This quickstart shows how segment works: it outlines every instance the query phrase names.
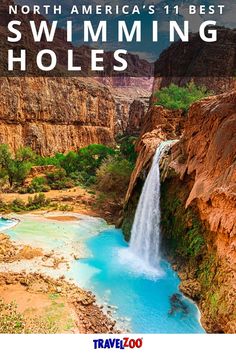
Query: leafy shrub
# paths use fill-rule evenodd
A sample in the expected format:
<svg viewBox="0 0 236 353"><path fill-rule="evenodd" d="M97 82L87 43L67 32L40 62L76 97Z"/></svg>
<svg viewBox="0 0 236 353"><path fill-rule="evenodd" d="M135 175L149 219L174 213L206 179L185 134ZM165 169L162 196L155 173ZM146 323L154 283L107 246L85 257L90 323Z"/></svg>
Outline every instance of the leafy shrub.
<svg viewBox="0 0 236 353"><path fill-rule="evenodd" d="M70 212L74 210L73 206L65 204L63 204L59 206L58 210L64 212Z"/></svg>
<svg viewBox="0 0 236 353"><path fill-rule="evenodd" d="M61 163L62 159L63 161L64 155L62 154L58 153L54 156L45 157L37 155L36 159L35 160L35 165L40 166L53 165L57 167L60 167Z"/></svg>
<svg viewBox="0 0 236 353"><path fill-rule="evenodd" d="M22 187L18 188L18 193L21 194L26 194L30 191L27 190L31 187L26 188L28 187Z"/></svg>
<svg viewBox="0 0 236 353"><path fill-rule="evenodd" d="M16 153L16 160L20 162L29 162L33 163L35 160L37 156L35 152L29 147L22 147L18 149Z"/></svg>
<svg viewBox="0 0 236 353"><path fill-rule="evenodd" d="M16 334L22 333L24 330L25 325L23 315L17 312L17 307L15 303L5 304L1 298L0 301L0 332L1 334L5 334L9 333Z"/></svg>
<svg viewBox="0 0 236 353"><path fill-rule="evenodd" d="M74 173L77 171L78 158L78 154L72 151L69 152L69 153L64 156L64 158L62 158L60 162L60 166L66 171L67 175L71 175L69 174Z"/></svg>
<svg viewBox="0 0 236 353"><path fill-rule="evenodd" d="M50 202L45 196L45 195L41 193L39 194L34 196L33 198L31 197L28 198L28 202L26 206L27 210L34 210L49 206Z"/></svg>
<svg viewBox="0 0 236 353"><path fill-rule="evenodd" d="M188 230L186 240L186 244L187 248L186 253L187 251L188 255L193 257L199 255L202 249L205 244L204 238L203 238L201 230L201 225L199 221L195 218L193 218L192 221L192 226L190 230Z"/></svg>
<svg viewBox="0 0 236 353"><path fill-rule="evenodd" d="M7 204L1 199L0 200L0 212L5 212L9 210L7 209L9 209Z"/></svg>
<svg viewBox="0 0 236 353"><path fill-rule="evenodd" d="M77 175L77 180L80 184L84 184L85 185L87 181L90 176L87 172L83 171L79 172L75 175Z"/></svg>
<svg viewBox="0 0 236 353"><path fill-rule="evenodd" d="M26 206L24 202L19 198L16 198L11 204L11 210L15 212L21 212L26 210Z"/></svg>
<svg viewBox="0 0 236 353"><path fill-rule="evenodd" d="M96 172L96 171L101 165L104 159L105 159L109 156L115 155L116 152L111 148L100 144L92 144L87 147L83 148L81 148L78 152L78 160L77 169L80 173L80 171L86 172L86 173L91 176L95 176Z"/></svg>
<svg viewBox="0 0 236 353"><path fill-rule="evenodd" d="M40 192L47 192L51 190L51 187L48 185L41 185L43 186L38 185L37 187L30 185L27 189L23 188L22 187L20 191L18 192L23 193L28 193L32 194ZM23 191L26 190L26 192Z"/></svg>
<svg viewBox="0 0 236 353"><path fill-rule="evenodd" d="M96 175L97 179L97 183L98 189L104 192L113 192L118 195L124 195L128 187L129 182L133 167L132 163L127 160L114 157L110 157L105 160L102 164L98 170Z"/></svg>
<svg viewBox="0 0 236 353"><path fill-rule="evenodd" d="M210 94L205 87L198 87L193 83L189 83L184 87L180 87L174 84L172 84L168 87L163 88L155 93L155 97L158 99L156 105L161 105L166 108L174 110L175 109L181 109L186 112L189 108L191 104L209 95Z"/></svg>
<svg viewBox="0 0 236 353"><path fill-rule="evenodd" d="M132 136L121 136L118 140L118 141L120 148L120 154L122 158L126 159L132 163L135 164L137 158L137 154L135 150L135 144L137 140L137 138Z"/></svg>
<svg viewBox="0 0 236 353"><path fill-rule="evenodd" d="M53 173L48 173L47 176L48 185L49 185L51 189L56 190L71 188L75 186L74 181L70 178L68 178L65 170L63 169L61 169Z"/></svg>
<svg viewBox="0 0 236 353"><path fill-rule="evenodd" d="M50 187L48 184L47 179L44 177L36 177L32 180L31 184L28 188L28 192L30 193L45 192L50 191L51 188Z"/></svg>

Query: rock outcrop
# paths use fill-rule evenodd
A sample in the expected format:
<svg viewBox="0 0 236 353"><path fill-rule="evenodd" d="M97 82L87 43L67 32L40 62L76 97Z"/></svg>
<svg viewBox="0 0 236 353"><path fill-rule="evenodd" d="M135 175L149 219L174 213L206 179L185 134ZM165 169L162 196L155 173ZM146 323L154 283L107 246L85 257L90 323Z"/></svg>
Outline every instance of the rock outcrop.
<svg viewBox="0 0 236 353"><path fill-rule="evenodd" d="M236 144L236 90L225 94L208 98L196 103L191 106L185 126L185 131L180 143L173 148L172 161L169 166L171 177L167 180L163 200L163 212L167 212L172 219L178 219L178 213L182 206L182 218L185 222L188 236L194 235L193 241L200 246L192 261L190 255L188 259L182 254L178 260L180 271L183 271L183 263L187 274L187 281L183 281L182 288L183 292L192 297L189 293L194 292L191 283L198 282L201 288L198 300L202 315L202 323L208 332L219 332L236 333L236 322L234 314L236 310L236 187L236 162L235 158ZM167 198L179 200L179 205L176 209L169 212L166 202ZM175 258L180 249L170 251ZM171 244L173 239L169 239L165 244ZM167 232L171 233L170 227ZM183 241L180 236L179 242Z"/></svg>
<svg viewBox="0 0 236 353"><path fill-rule="evenodd" d="M116 108L115 129L115 134L138 136L140 134L145 115L148 109L153 86L153 81L152 64L145 64L147 76L141 77L131 77L127 76L113 77L102 77L96 79L108 87L114 99ZM130 64L134 65L135 61ZM136 55L135 57L137 61Z"/></svg>
<svg viewBox="0 0 236 353"><path fill-rule="evenodd" d="M220 235L227 234L226 244L236 236L236 162L235 158L236 146L236 90L219 96L210 97L191 106L188 117L186 121L184 136L176 148L180 152L179 163L175 159L171 165L178 174L183 178L185 174L190 175L194 175L194 182L186 203L186 207L190 206L193 201L197 201L198 206L202 220L208 222L210 230ZM233 243L228 249L235 258L235 266L236 264L236 254ZM219 236L217 240L219 247L225 248L225 244L220 244L223 239ZM230 253L226 256L230 257Z"/></svg>
<svg viewBox="0 0 236 353"><path fill-rule="evenodd" d="M93 80L76 78L36 78L0 78L0 143L8 143L14 152L18 148L25 145L29 146L42 155L51 155L57 152L65 152L94 143L111 144L114 142L114 130L115 108L114 101L108 89L100 84Z"/></svg>
<svg viewBox="0 0 236 353"><path fill-rule="evenodd" d="M147 99L145 100L136 99L131 103L130 107L129 112L128 122L126 130L127 135L133 135L138 136L140 133L144 122L145 114L148 108Z"/></svg>
<svg viewBox="0 0 236 353"><path fill-rule="evenodd" d="M148 111L145 117L143 127L141 131L141 136L136 145L136 149L138 156L135 168L132 174L131 179L127 193L126 198L126 203L127 203L134 190L139 178L143 179L143 174L144 170L148 170L150 166L150 163L158 145L162 141L170 139L177 139L180 137L183 130L183 125L184 119L183 112L179 110L174 111L168 110L160 106L152 106Z"/></svg>
<svg viewBox="0 0 236 353"><path fill-rule="evenodd" d="M163 87L167 87L172 83L182 86L193 80L197 85L204 86L209 90L216 94L223 93L232 89L236 88L235 74L236 66L236 45L236 29L218 28L218 37L217 42L208 43L201 40L199 34L191 34L190 41L185 43L180 41L174 43L160 55L160 57L155 64L155 73L154 92Z"/></svg>
<svg viewBox="0 0 236 353"><path fill-rule="evenodd" d="M144 122L139 139L136 144L136 150L138 155L135 167L131 177L125 200L124 213L121 224L126 240L130 239L130 233L138 201L142 187L151 163L152 159L157 147L162 141L170 139L177 139L181 136L183 129L184 116L182 110L171 111L159 106L152 106L145 115Z"/></svg>
<svg viewBox="0 0 236 353"><path fill-rule="evenodd" d="M55 297L59 296L65 299L65 303L74 309L76 326L78 326L76 333L119 333L116 323L108 313L108 307L106 308L99 306L96 301L96 297L89 291L83 290L71 282L66 281L64 275L60 276L54 273L60 264L68 265L66 259L56 257L54 252L46 253L41 249L19 244L12 241L9 236L0 233L0 264L1 268L0 275L0 291L9 292L16 290L16 301L20 304L26 300L24 298L27 293L31 293L38 297L36 302L32 301L28 304L22 320L31 318L28 314L27 309L33 312L43 308L41 301L43 301L42 294ZM16 317L12 323L12 327L1 324L1 333L64 333L70 331L55 324L55 332L51 330L53 321L48 325L48 306L47 308L47 320L43 320L43 311L39 310L42 317L32 316L32 320L37 320L35 325L15 326L15 322L20 318ZM27 261L28 271L23 270L15 272L8 266L16 264L21 268L21 263ZM43 269L50 268L51 277L35 268L35 258ZM43 326L37 325L39 318ZM19 331L14 331L15 327L19 327ZM3 302L0 298L1 310ZM30 272L32 268L36 272ZM27 331L27 326L30 331Z"/></svg>

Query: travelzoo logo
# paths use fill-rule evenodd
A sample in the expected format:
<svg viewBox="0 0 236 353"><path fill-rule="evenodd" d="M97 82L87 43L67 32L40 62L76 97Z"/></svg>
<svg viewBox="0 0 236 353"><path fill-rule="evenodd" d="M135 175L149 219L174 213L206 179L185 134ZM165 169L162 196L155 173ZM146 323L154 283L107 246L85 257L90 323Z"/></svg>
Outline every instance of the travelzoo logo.
<svg viewBox="0 0 236 353"><path fill-rule="evenodd" d="M117 339L113 338L105 339L97 339L93 340L94 349L123 349L121 350L128 348L133 349L137 348L141 348L143 345L143 338L131 339L127 337L122 338L124 339Z"/></svg>

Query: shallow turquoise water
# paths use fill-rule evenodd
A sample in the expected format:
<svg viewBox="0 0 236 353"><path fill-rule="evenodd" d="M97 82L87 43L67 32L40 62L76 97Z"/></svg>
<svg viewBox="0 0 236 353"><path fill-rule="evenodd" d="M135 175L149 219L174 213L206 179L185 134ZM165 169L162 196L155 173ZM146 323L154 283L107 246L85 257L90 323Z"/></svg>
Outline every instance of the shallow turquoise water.
<svg viewBox="0 0 236 353"><path fill-rule="evenodd" d="M21 222L16 225L9 222L0 219L0 230L15 225L16 226L6 231L13 239L35 246L40 246L46 249L55 249L69 253L71 249L70 244L80 243L87 246L90 256L85 259L77 261L71 260L71 268L68 276L76 280L79 285L94 292L100 301L116 307L113 315L121 324L123 328L127 328L136 333L204 333L198 319L199 315L197 307L189 300L182 296L178 289L179 279L166 261L162 261L160 269L156 270L147 268L130 254L127 243L123 239L122 232L113 228L108 228L104 221L89 217L83 217L77 221L69 222L62 222L46 220L41 217L28 215L21 217ZM177 292L180 296L181 302L187 312L177 311L172 316L168 313L171 307L170 297Z"/></svg>
<svg viewBox="0 0 236 353"><path fill-rule="evenodd" d="M51 250L67 253L73 249L70 248L78 243L83 243L90 237L96 235L101 231L107 228L107 224L104 220L85 216L81 216L78 220L71 222L72 221L65 222L57 221L37 215L18 215L19 223L14 227L8 229L6 233L14 240L19 241L22 243L26 243L35 247L41 247L50 251ZM1 222L0 224L0 232L1 230ZM10 223L8 225L9 228Z"/></svg>
<svg viewBox="0 0 236 353"><path fill-rule="evenodd" d="M17 221L9 219L5 219L0 217L0 232L1 232L8 229L17 224Z"/></svg>

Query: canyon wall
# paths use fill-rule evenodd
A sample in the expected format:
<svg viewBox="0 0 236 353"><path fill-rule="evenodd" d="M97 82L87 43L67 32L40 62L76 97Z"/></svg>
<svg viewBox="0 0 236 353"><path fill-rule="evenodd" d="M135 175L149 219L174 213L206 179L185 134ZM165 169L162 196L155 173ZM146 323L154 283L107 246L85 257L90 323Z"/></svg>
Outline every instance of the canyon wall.
<svg viewBox="0 0 236 353"><path fill-rule="evenodd" d="M235 74L236 68L236 29L218 28L217 41L211 43L203 42L198 34L191 34L189 42L183 42L179 41L174 43L160 55L159 59L155 62L155 79L153 89L154 92L173 83L180 87L193 80L198 86L204 86L210 91L216 94L223 93L236 88Z"/></svg>
<svg viewBox="0 0 236 353"><path fill-rule="evenodd" d="M7 78L1 77L0 82L0 143L8 143L13 151L22 146L29 146L42 155L51 155L57 152L66 152L95 143L110 145L114 144L115 136L121 134L138 135L141 130L145 114L147 110L151 93L150 89L141 89L130 86L119 87L105 86L101 82L91 78L51 78L35 77Z"/></svg>
<svg viewBox="0 0 236 353"><path fill-rule="evenodd" d="M0 43L2 43L2 52L0 56L1 77L0 82L0 143L7 143L14 152L21 146L29 146L42 155L51 155L57 152L67 152L94 143L100 143L110 145L114 143L114 130L116 109L114 100L108 88L94 79L88 78L63 77L66 64L66 49L76 49L77 60L83 65L89 63L89 47L75 48L65 40L65 30L57 29L54 41L48 44L44 37L42 43L38 44L41 50L45 48L54 50L59 59L57 70L53 75L59 77L39 77L43 74L37 75L37 71L33 62L33 58L39 49L30 34L29 20L33 18L37 24L46 19L39 15L34 16L30 14L26 16L20 14L17 19L21 21L22 40L21 44L30 54L27 63L31 69L29 77L9 77L4 70L6 66L6 48L7 25L10 19L7 9L9 4L13 4L12 0L5 0L0 7Z"/></svg>
<svg viewBox="0 0 236 353"><path fill-rule="evenodd" d="M137 136L140 134L143 124L145 115L148 109L152 92L154 78L153 77L153 65L146 62L144 62L144 66L146 69L147 77L131 77L127 76L113 77L101 77L95 78L108 87L114 99L116 108L115 129L115 135L133 135ZM137 56L135 55L135 61L130 63L131 67L135 65L139 66L143 61L139 61Z"/></svg>
<svg viewBox="0 0 236 353"><path fill-rule="evenodd" d="M13 151L22 146L29 146L42 155L51 155L57 152L66 152L70 150L74 150L92 143L99 143L110 145L114 143L114 130L115 108L114 100L108 88L97 82L91 79L73 78L36 78L0 78L0 143L8 143Z"/></svg>
<svg viewBox="0 0 236 353"><path fill-rule="evenodd" d="M202 315L202 323L208 332L219 332L236 333L236 327L236 178L236 90L226 94L210 97L192 105L187 118L183 137L174 147L168 163L169 167L168 176L162 187L163 241L167 254L171 256L179 271L182 282L180 287L183 292L198 302Z"/></svg>
<svg viewBox="0 0 236 353"><path fill-rule="evenodd" d="M141 88L135 88L131 86L127 86L123 87L115 87L109 88L111 92L114 99L116 108L115 115L115 135L128 135L139 136L143 125L145 115L148 109L150 96L151 96L151 90L145 90Z"/></svg>
<svg viewBox="0 0 236 353"><path fill-rule="evenodd" d="M30 29L29 20L34 19L38 25L40 21L46 19L40 15L18 15L16 19L21 21L21 27L22 37L21 44L27 51L28 77L24 77L24 73L19 73L19 77L8 77L6 61L8 47L6 42L7 32L7 25L11 18L8 13L8 5L15 3L11 0L4 0L0 6L0 42L2 46L2 51L0 57L0 143L8 143L13 151L22 146L29 146L42 155L51 155L57 152L65 152L94 143L113 145L116 134L126 134L129 123L129 133L138 132L132 124L134 113L130 121L130 108L137 99L144 105L143 112L147 107L147 101L151 94L153 65L135 55L129 54L127 58L131 72L135 69L138 73L142 68L145 77L129 78L129 71L126 77L90 77L91 48L87 46L76 47L66 41L66 31L60 28L56 30L54 41L48 43L44 37L40 43L34 43ZM46 48L53 50L58 58L58 64L55 70L48 77L39 77L43 75L35 66L35 56L38 51ZM81 67L85 68L84 77L66 77L67 53L69 49L75 52L75 62L80 63ZM108 64L108 68L112 67L114 60L112 52L105 52L103 61ZM142 114L137 117L142 119ZM132 112L136 112L134 106Z"/></svg>

